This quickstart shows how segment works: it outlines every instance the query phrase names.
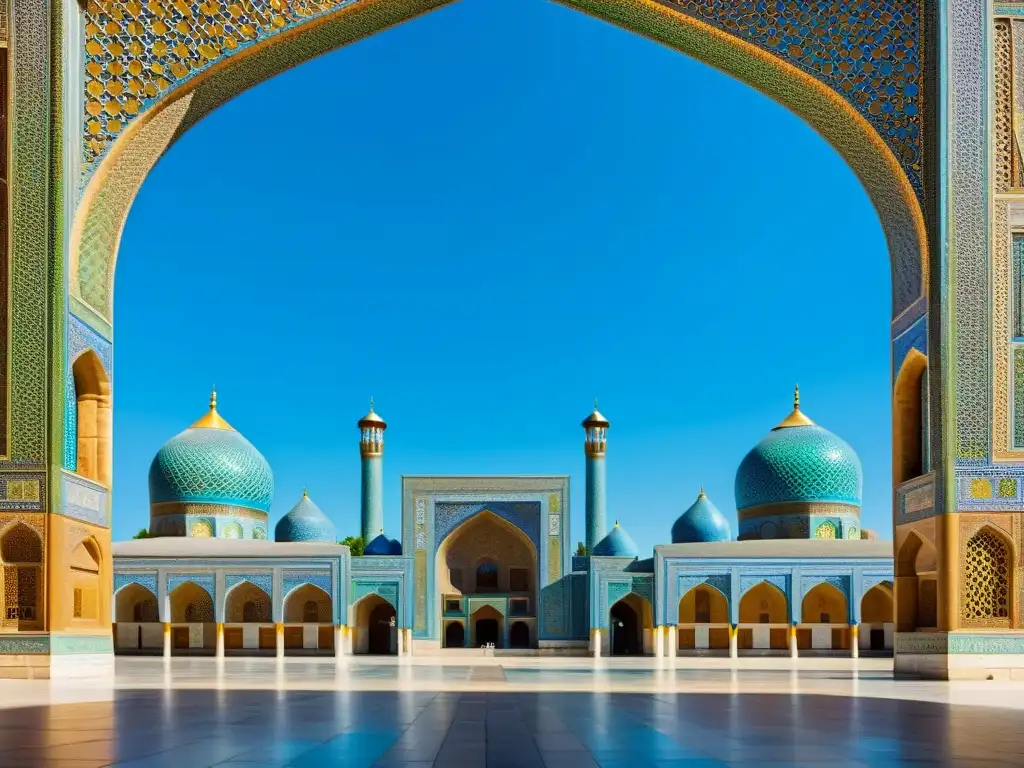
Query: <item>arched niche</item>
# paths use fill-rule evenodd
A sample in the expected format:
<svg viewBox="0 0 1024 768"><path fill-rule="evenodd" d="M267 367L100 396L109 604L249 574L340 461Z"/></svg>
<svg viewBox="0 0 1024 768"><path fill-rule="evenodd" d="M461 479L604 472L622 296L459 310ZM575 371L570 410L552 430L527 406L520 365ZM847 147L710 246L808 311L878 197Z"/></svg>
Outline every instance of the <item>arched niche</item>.
<svg viewBox="0 0 1024 768"><path fill-rule="evenodd" d="M395 607L377 593L371 593L362 597L351 606L352 618L350 623L353 635L352 653L359 654L390 655L397 654L397 617Z"/></svg>
<svg viewBox="0 0 1024 768"><path fill-rule="evenodd" d="M927 368L927 358L917 349L911 348L897 373L893 390L893 482L896 486L930 471L929 414L928 407L929 390Z"/></svg>
<svg viewBox="0 0 1024 768"><path fill-rule="evenodd" d="M102 581L101 576L101 565L104 561L101 547L95 538L90 537L78 543L72 552L70 560L70 570L72 617L75 624L91 624L97 626L103 625L103 618L100 614Z"/></svg>
<svg viewBox="0 0 1024 768"><path fill-rule="evenodd" d="M469 618L471 641L472 647L480 647L490 644L499 649L504 647L504 633L506 618L492 606L486 605L477 609Z"/></svg>
<svg viewBox="0 0 1024 768"><path fill-rule="evenodd" d="M225 598L225 623L248 623L269 624L273 622L272 615L272 598L261 588L250 581L241 581L230 589Z"/></svg>
<svg viewBox="0 0 1024 768"><path fill-rule="evenodd" d="M937 554L934 545L917 531L910 531L897 551L894 564L895 576L894 584L895 598L896 632L910 632L920 629L935 629L937 625Z"/></svg>
<svg viewBox="0 0 1024 768"><path fill-rule="evenodd" d="M304 584L292 590L284 599L284 622L289 624L312 623L331 624L333 616L331 596L320 587L310 584Z"/></svg>
<svg viewBox="0 0 1024 768"><path fill-rule="evenodd" d="M825 582L816 585L807 592L801 603L801 623L808 624L841 624L845 625L849 623L849 610L847 598L839 589L832 584Z"/></svg>
<svg viewBox="0 0 1024 768"><path fill-rule="evenodd" d="M1008 628L1012 626L1015 559L1013 542L1009 536L995 526L986 524L971 535L964 545L965 560L962 566L961 591L961 617L965 625L983 628Z"/></svg>
<svg viewBox="0 0 1024 768"><path fill-rule="evenodd" d="M176 587L170 595L171 622L176 624L211 623L215 621L215 613L212 599L206 590L192 582L184 582Z"/></svg>
<svg viewBox="0 0 1024 768"><path fill-rule="evenodd" d="M160 621L158 603L156 595L144 586L134 582L124 586L118 590L115 596L115 622L119 624L142 623L155 623Z"/></svg>
<svg viewBox="0 0 1024 768"><path fill-rule="evenodd" d="M741 597L739 607L739 623L744 624L790 624L787 598L784 592L776 586L766 581L762 581L748 589Z"/></svg>
<svg viewBox="0 0 1024 768"><path fill-rule="evenodd" d="M729 610L727 598L717 588L703 584L692 587L680 600L678 607L678 624L722 624L729 623Z"/></svg>
<svg viewBox="0 0 1024 768"><path fill-rule="evenodd" d="M77 458L76 473L107 487L111 486L112 468L112 411L110 379L97 353L90 348L77 357L72 365L76 405L76 432Z"/></svg>
<svg viewBox="0 0 1024 768"><path fill-rule="evenodd" d="M861 624L890 624L894 622L894 599L892 590L884 584L879 584L866 591L861 600Z"/></svg>
<svg viewBox="0 0 1024 768"><path fill-rule="evenodd" d="M650 602L641 596L631 592L614 602L609 608L608 616L609 628L609 650L611 655L640 655L652 651L653 609Z"/></svg>
<svg viewBox="0 0 1024 768"><path fill-rule="evenodd" d="M43 542L41 536L29 526L19 521L8 527L0 536L0 561L3 565L0 577L0 595L3 601L3 612L0 616L0 627L20 631L42 630L43 626L42 603L43 575Z"/></svg>

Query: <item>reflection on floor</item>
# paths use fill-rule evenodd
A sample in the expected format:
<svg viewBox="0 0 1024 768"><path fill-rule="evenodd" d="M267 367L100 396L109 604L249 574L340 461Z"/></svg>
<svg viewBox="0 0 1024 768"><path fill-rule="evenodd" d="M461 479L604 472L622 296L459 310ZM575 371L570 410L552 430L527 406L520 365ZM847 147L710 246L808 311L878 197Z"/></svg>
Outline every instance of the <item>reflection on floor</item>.
<svg viewBox="0 0 1024 768"><path fill-rule="evenodd" d="M0 681L0 766L151 766L249 768L321 766L571 768L583 766L701 768L705 766L896 766L1020 765L1024 747L1020 708L1024 708L1024 685L996 682L960 684L893 681L890 661L751 659L734 669L722 660L703 659L670 665L651 658L595 663L584 659L491 659L447 664L435 658L403 663L393 659L349 660L337 667L332 660L206 659L119 659L115 679L99 682Z"/></svg>

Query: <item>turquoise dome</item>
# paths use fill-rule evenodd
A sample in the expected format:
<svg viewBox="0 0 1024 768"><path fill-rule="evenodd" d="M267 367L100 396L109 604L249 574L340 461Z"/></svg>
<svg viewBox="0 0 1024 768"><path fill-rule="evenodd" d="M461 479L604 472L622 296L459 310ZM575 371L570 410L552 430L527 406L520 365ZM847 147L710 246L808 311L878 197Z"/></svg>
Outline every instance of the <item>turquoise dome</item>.
<svg viewBox="0 0 1024 768"><path fill-rule="evenodd" d="M638 550L636 544L627 532L616 522L611 531L593 547L592 555L606 557L638 557Z"/></svg>
<svg viewBox="0 0 1024 768"><path fill-rule="evenodd" d="M269 464L250 442L218 415L215 394L211 399L210 412L191 427L172 438L160 448L152 462L149 474L150 503L182 502L239 506L269 512L273 493L273 477Z"/></svg>
<svg viewBox="0 0 1024 768"><path fill-rule="evenodd" d="M325 542L336 543L337 539L335 527L330 520L309 497L305 490L302 498L277 524L275 528L275 542Z"/></svg>
<svg viewBox="0 0 1024 768"><path fill-rule="evenodd" d="M401 543L396 540L389 538L382 532L367 544L364 549L364 555L402 555L402 550Z"/></svg>
<svg viewBox="0 0 1024 768"><path fill-rule="evenodd" d="M737 510L770 504L789 502L828 502L860 506L862 494L862 472L860 460L850 446L840 438L814 423L800 411L798 393L794 411L747 454L739 466L735 482Z"/></svg>
<svg viewBox="0 0 1024 768"><path fill-rule="evenodd" d="M726 541L731 540L731 531L729 523L725 517L708 498L702 488L696 501L674 523L671 530L672 543L696 543Z"/></svg>

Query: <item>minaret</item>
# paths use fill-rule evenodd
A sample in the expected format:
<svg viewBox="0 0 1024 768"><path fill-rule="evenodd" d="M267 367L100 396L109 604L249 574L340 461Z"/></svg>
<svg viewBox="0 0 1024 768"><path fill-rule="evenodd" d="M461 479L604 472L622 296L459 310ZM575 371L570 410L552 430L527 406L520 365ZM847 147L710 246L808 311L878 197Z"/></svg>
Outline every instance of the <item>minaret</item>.
<svg viewBox="0 0 1024 768"><path fill-rule="evenodd" d="M582 423L585 433L586 477L586 545L588 553L592 553L594 546L603 539L607 532L606 523L606 473L605 458L607 439L607 431L610 425L606 418L597 409L597 403L595 399L594 410Z"/></svg>
<svg viewBox="0 0 1024 768"><path fill-rule="evenodd" d="M360 449L362 468L361 495L361 534L364 544L368 543L383 530L383 496L382 463L384 445L383 434L387 426L384 420L375 413L371 397L369 413L358 422L360 433Z"/></svg>

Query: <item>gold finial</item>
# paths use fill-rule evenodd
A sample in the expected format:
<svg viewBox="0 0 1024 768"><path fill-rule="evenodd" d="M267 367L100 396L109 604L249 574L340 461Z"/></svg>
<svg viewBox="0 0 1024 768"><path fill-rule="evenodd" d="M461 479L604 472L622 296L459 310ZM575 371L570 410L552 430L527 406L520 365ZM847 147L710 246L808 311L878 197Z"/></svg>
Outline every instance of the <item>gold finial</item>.
<svg viewBox="0 0 1024 768"><path fill-rule="evenodd" d="M615 520L614 527L619 527L619 523L618 520Z"/></svg>
<svg viewBox="0 0 1024 768"><path fill-rule="evenodd" d="M308 498L308 492L306 487L304 485L303 494L303 498Z"/></svg>
<svg viewBox="0 0 1024 768"><path fill-rule="evenodd" d="M705 489L703 485L704 484L701 484L698 498L705 497L706 497Z"/></svg>
<svg viewBox="0 0 1024 768"><path fill-rule="evenodd" d="M802 412L800 408L799 387L797 384L794 390L794 404L793 411L779 424L772 431L784 428L804 426L812 426L816 424Z"/></svg>
<svg viewBox="0 0 1024 768"><path fill-rule="evenodd" d="M217 394L215 384L211 391L209 402L209 412L192 425L192 428L203 428L220 429L234 431L232 427L220 415L217 410Z"/></svg>

